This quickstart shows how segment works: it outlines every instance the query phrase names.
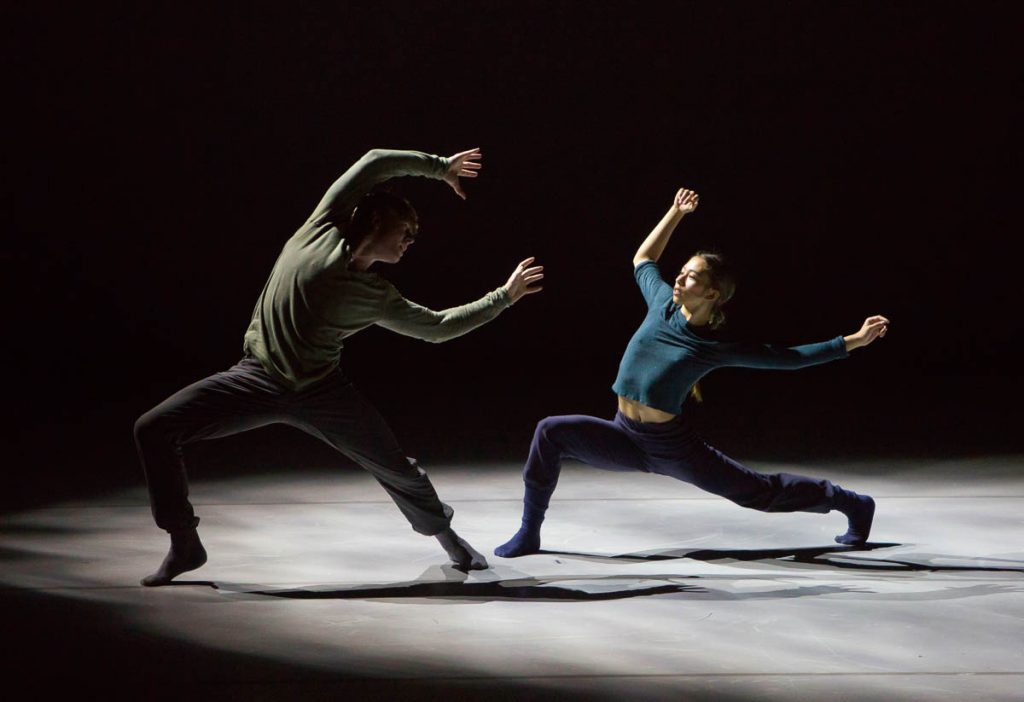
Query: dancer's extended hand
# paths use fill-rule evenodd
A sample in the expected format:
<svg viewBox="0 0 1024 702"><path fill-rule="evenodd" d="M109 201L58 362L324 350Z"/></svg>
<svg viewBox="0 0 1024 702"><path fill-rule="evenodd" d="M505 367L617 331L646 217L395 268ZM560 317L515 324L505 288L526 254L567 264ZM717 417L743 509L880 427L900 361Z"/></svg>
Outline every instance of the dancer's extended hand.
<svg viewBox="0 0 1024 702"><path fill-rule="evenodd" d="M513 303L525 295L542 291L542 286L529 287L534 283L543 279L543 266L528 267L536 258L529 257L518 264L505 286L510 298Z"/></svg>
<svg viewBox="0 0 1024 702"><path fill-rule="evenodd" d="M887 331L889 320L883 316L878 315L869 317L865 320L860 330L843 338L846 344L847 351L851 351L855 349L868 345L878 338L884 337Z"/></svg>
<svg viewBox="0 0 1024 702"><path fill-rule="evenodd" d="M479 148L469 150L457 153L449 157L450 165L443 178L461 199L465 200L466 196L461 188L459 178L461 177L476 178L482 165L480 161L482 154Z"/></svg>
<svg viewBox="0 0 1024 702"><path fill-rule="evenodd" d="M699 196L696 192L682 187L678 191L674 199L673 206L678 212L684 215L693 212L697 207L699 203Z"/></svg>

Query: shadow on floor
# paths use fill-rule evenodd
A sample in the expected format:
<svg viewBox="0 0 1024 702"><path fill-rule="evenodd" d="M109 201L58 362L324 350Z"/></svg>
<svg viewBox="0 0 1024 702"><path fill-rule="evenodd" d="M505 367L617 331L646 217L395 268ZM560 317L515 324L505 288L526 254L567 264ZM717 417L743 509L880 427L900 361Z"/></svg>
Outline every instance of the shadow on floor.
<svg viewBox="0 0 1024 702"><path fill-rule="evenodd" d="M535 577L513 571L510 577L502 577L492 570L473 577L450 566L433 566L413 581L364 585L321 586L283 589L253 585L244 586L221 583L213 585L223 593L247 598L326 599L370 599L381 598L428 599L433 605L446 600L454 602L512 600L555 601L598 601L681 593L704 593L704 588L680 582L691 578L685 575L655 574L649 576L621 575L580 575L560 577Z"/></svg>
<svg viewBox="0 0 1024 702"><path fill-rule="evenodd" d="M540 550L541 554L605 563L633 563L685 559L707 562L768 562L777 566L798 566L802 568L809 565L830 569L850 569L877 572L953 572L1024 573L1024 562L993 558L975 559L937 554L912 554L913 559L864 557L852 554L859 552L899 547L904 545L897 543L868 543L858 547L837 546L767 549L720 549L676 550L607 555L578 552ZM978 560L979 564L945 565L935 561L965 561ZM1006 563L1017 567L983 565L981 564Z"/></svg>
<svg viewBox="0 0 1024 702"><path fill-rule="evenodd" d="M389 599L422 600L429 603L513 600L586 602L660 595L680 595L697 599L784 599L845 593L876 594L873 590L858 585L840 584L793 585L791 575L773 589L745 592L709 587L708 581L747 579L742 575L722 575L708 576L667 573L644 573L608 575L574 574L551 576L533 576L500 566L471 576L450 566L431 568L414 581L360 585L330 585L283 589L257 585L244 585L199 581L174 583L210 586L233 598L260 600L273 599L319 600L324 599ZM839 546L781 549L738 550L682 550L612 555L543 550L540 554L590 562L627 564L680 559L689 559L704 562L761 562L816 570L849 569L876 573L939 572L1024 573L1024 568L980 565L939 565L936 560L957 560L951 556L920 554L911 559L866 558L850 554L852 548ZM930 591L884 596L925 600L952 599L1001 593L1017 589L1016 585L983 584L964 587L945 587ZM858 551L892 548L903 544L877 543L858 547ZM757 580L772 580L771 573L760 573ZM1000 562L1000 559L984 559L983 563ZM1003 561L1017 565L1024 565L1015 561ZM684 581L699 581L700 585Z"/></svg>

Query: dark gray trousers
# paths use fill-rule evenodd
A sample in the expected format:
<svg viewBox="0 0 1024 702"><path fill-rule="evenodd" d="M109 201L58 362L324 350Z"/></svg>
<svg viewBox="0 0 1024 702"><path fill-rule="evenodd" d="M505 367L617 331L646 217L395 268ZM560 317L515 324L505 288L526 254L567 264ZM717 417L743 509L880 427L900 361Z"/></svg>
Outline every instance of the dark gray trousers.
<svg viewBox="0 0 1024 702"><path fill-rule="evenodd" d="M188 498L187 475L181 448L196 441L227 436L274 423L286 423L322 440L370 472L390 495L416 532L432 536L449 527L453 509L441 502L427 475L405 455L379 412L369 404L339 370L305 390L290 391L271 378L256 359L246 358L225 372L217 373L184 388L139 418L135 425L135 442L146 475L154 519L159 527L169 531L195 526L198 522Z"/></svg>

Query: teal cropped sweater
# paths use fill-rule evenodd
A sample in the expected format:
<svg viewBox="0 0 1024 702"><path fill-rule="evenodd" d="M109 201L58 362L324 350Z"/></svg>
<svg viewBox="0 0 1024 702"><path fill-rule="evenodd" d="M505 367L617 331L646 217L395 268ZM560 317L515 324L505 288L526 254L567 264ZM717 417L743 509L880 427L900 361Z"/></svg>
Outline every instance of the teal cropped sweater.
<svg viewBox="0 0 1024 702"><path fill-rule="evenodd" d="M765 344L726 342L710 339L691 326L672 299L672 287L661 278L656 262L646 261L635 267L635 277L648 306L648 312L627 346L620 363L618 374L612 389L616 394L668 413L679 414L689 391L698 380L714 369L727 366L771 369L797 369L848 357L842 335L824 342L789 347Z"/></svg>

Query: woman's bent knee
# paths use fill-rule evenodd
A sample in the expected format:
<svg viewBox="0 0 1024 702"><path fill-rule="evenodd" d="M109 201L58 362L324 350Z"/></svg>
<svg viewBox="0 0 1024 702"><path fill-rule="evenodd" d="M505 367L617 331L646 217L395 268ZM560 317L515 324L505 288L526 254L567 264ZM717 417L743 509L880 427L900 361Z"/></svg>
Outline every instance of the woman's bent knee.
<svg viewBox="0 0 1024 702"><path fill-rule="evenodd" d="M563 434L567 424L566 416L549 416L539 421L535 430L535 439L550 442L557 442L561 434Z"/></svg>

